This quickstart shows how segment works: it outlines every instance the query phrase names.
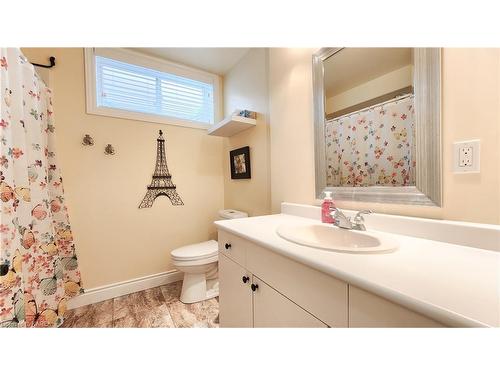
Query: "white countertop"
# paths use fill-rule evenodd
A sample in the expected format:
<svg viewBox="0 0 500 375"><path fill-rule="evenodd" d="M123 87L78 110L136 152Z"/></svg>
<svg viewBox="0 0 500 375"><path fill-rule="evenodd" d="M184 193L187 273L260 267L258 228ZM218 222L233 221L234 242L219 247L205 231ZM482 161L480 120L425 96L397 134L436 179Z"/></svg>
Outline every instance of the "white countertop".
<svg viewBox="0 0 500 375"><path fill-rule="evenodd" d="M429 317L446 325L462 327L500 327L500 252L470 247L395 234L388 234L399 242L399 249L393 253L377 254L347 254L307 247L290 242L277 235L276 228L282 224L318 224L318 220L286 214L272 215L214 222L218 228L254 242L280 254L388 299Z"/></svg>

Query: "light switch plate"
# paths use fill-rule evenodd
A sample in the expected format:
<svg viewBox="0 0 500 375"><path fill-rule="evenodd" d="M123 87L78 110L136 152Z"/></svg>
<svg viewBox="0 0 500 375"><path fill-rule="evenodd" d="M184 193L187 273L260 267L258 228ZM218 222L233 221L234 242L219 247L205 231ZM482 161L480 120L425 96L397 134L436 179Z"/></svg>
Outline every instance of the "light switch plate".
<svg viewBox="0 0 500 375"><path fill-rule="evenodd" d="M454 173L480 173L480 140L472 140L468 141L455 142L453 145L453 151L454 155L453 160L453 169Z"/></svg>

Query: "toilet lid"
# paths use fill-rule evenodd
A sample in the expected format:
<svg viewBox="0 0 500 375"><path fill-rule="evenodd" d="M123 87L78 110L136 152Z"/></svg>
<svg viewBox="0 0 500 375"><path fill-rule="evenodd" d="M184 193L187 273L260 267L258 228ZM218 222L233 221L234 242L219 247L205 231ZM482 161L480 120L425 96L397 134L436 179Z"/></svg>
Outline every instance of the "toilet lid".
<svg viewBox="0 0 500 375"><path fill-rule="evenodd" d="M220 218L225 219L233 219L244 218L248 217L248 214L245 212L235 210L231 209L223 209L225 210L220 210L218 213Z"/></svg>
<svg viewBox="0 0 500 375"><path fill-rule="evenodd" d="M185 246L176 249L171 252L172 259L177 260L190 260L207 258L212 257L217 254L218 250L218 243L213 240Z"/></svg>

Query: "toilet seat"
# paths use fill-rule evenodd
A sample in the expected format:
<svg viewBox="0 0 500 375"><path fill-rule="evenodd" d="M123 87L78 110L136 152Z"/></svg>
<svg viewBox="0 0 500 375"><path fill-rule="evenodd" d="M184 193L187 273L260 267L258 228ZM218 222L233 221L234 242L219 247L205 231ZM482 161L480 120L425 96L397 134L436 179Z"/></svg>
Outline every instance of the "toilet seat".
<svg viewBox="0 0 500 375"><path fill-rule="evenodd" d="M171 257L174 262L183 262L200 261L204 261L207 263L217 261L218 257L218 243L213 240L203 242L182 247L176 249L171 252Z"/></svg>

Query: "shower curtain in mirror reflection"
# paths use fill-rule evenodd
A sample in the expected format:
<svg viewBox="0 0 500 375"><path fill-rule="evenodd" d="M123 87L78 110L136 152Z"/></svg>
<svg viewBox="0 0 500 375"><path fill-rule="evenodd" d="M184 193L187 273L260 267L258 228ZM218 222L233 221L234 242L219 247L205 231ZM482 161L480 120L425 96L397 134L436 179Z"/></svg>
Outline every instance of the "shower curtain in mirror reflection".
<svg viewBox="0 0 500 375"><path fill-rule="evenodd" d="M327 186L363 187L368 186L415 186L415 120L413 95L404 98L376 106L366 110L327 121L325 127L326 146Z"/></svg>
<svg viewBox="0 0 500 375"><path fill-rule="evenodd" d="M26 62L19 49L0 48L1 103L0 124L0 238L1 242L0 261L0 327L53 327L61 325L66 307L66 301L82 292L80 277L71 228L64 200L62 181L55 155L54 125L50 90L35 73L32 65Z"/></svg>

